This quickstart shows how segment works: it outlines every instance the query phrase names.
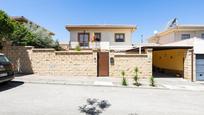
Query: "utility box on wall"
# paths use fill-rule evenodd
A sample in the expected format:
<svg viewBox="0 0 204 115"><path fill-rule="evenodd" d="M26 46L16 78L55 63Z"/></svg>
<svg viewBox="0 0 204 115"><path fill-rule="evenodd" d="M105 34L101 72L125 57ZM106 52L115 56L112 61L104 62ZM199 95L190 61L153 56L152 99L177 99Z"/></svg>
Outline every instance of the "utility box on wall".
<svg viewBox="0 0 204 115"><path fill-rule="evenodd" d="M110 64L113 65L114 65L114 57L110 57Z"/></svg>

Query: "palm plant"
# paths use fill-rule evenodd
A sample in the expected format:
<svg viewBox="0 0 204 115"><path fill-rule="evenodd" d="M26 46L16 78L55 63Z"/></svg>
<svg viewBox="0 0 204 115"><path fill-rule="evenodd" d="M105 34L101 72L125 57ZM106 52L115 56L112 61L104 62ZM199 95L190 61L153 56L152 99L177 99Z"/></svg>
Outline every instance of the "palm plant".
<svg viewBox="0 0 204 115"><path fill-rule="evenodd" d="M122 78L122 84L123 86L127 86L128 85L127 80L125 77L125 71L123 71L121 72Z"/></svg>
<svg viewBox="0 0 204 115"><path fill-rule="evenodd" d="M149 79L150 83L150 86L155 87L156 85L155 86L155 81L153 76L152 75Z"/></svg>
<svg viewBox="0 0 204 115"><path fill-rule="evenodd" d="M138 67L135 67L134 72L135 73L134 78L133 78L135 82L134 85L139 86L142 84L140 83L139 82L139 78L138 74L139 70Z"/></svg>

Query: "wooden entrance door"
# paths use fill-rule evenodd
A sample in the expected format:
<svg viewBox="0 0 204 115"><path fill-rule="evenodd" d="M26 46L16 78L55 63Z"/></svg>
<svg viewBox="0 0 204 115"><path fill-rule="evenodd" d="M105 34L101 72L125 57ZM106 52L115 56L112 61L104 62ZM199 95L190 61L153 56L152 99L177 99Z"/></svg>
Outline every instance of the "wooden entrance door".
<svg viewBox="0 0 204 115"><path fill-rule="evenodd" d="M98 52L98 57L97 55L98 59L98 64L97 62L98 67L97 68L98 72L98 76L109 76L109 52Z"/></svg>

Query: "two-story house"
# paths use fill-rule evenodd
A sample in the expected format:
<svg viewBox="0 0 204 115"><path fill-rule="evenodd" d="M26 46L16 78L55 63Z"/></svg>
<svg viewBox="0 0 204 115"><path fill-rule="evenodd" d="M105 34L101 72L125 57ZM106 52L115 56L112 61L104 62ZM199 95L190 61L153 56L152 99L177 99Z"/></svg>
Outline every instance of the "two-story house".
<svg viewBox="0 0 204 115"><path fill-rule="evenodd" d="M175 25L162 32L157 33L148 39L149 44L150 43L157 43L158 45L153 48L153 63L154 71L165 73L169 73L173 74L177 76L181 76L185 78L190 79L195 81L204 80L204 26L202 25Z"/></svg>
<svg viewBox="0 0 204 115"><path fill-rule="evenodd" d="M157 33L153 36L148 39L149 44L150 43L167 44L174 42L175 42L179 41L193 38L197 38L204 39L204 24L203 26L201 25L177 25L177 26L170 28L162 32L158 33Z"/></svg>
<svg viewBox="0 0 204 115"><path fill-rule="evenodd" d="M80 46L82 48L86 48L93 49L98 48L96 49L113 50L126 50L132 48L132 33L136 30L136 26L134 25L107 25L101 24L103 25L67 25L66 28L70 33L70 48L75 48L78 46Z"/></svg>

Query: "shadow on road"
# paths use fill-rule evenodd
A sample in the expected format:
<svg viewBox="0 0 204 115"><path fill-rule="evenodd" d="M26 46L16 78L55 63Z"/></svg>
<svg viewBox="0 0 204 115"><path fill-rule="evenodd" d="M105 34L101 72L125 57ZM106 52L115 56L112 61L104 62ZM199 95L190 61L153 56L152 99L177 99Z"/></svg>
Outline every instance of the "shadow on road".
<svg viewBox="0 0 204 115"><path fill-rule="evenodd" d="M16 81L12 81L5 83L1 83L0 86L0 92L6 91L7 90L12 89L24 84L24 82Z"/></svg>

